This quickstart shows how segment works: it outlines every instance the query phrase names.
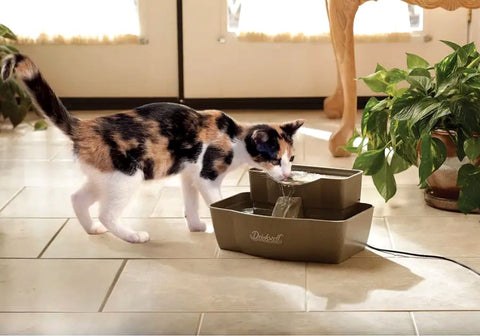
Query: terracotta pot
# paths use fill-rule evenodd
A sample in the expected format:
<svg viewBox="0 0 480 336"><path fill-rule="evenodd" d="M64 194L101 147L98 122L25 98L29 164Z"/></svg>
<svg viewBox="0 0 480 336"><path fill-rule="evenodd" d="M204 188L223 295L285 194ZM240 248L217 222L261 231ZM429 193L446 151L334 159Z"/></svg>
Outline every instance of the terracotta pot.
<svg viewBox="0 0 480 336"><path fill-rule="evenodd" d="M458 200L460 189L457 185L457 179L458 171L462 165L471 162L466 156L462 162L458 158L456 152L456 147L448 132L443 130L436 130L432 132L432 136L442 141L442 143L446 146L447 152L447 158L440 168L427 178L427 182L429 186L429 194L435 197L453 200ZM420 144L419 142L418 150L418 154L420 154ZM454 136L457 132L450 131ZM478 158L474 164L477 165L478 161Z"/></svg>

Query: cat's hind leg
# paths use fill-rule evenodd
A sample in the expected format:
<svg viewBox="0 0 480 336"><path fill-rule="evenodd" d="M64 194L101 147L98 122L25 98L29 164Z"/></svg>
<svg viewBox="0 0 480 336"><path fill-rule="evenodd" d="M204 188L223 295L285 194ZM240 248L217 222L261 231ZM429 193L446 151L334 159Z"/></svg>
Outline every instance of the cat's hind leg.
<svg viewBox="0 0 480 336"><path fill-rule="evenodd" d="M123 211L128 204L132 196L138 188L143 179L143 172L137 171L134 175L130 176L120 172L116 172L105 174L101 177L99 182L100 200L100 208L99 219L106 228L116 236L128 242L135 243L142 243L149 241L149 233L142 231L136 231L126 226L121 223L121 216Z"/></svg>
<svg viewBox="0 0 480 336"><path fill-rule="evenodd" d="M108 231L101 223L97 221L95 223L92 219L89 210L90 206L94 204L98 199L98 193L94 185L91 181L87 181L82 187L71 196L72 205L77 218L84 229L87 233L92 234L100 234Z"/></svg>

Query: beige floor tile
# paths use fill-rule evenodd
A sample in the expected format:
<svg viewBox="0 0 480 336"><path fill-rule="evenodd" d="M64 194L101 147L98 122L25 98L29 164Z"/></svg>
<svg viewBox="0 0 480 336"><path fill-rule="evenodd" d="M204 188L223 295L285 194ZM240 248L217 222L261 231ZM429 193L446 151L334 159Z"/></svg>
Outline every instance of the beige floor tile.
<svg viewBox="0 0 480 336"><path fill-rule="evenodd" d="M413 218L405 217L387 217L386 220L392 235L392 238L395 249L424 254L438 254L443 256L458 257L480 257L480 245L477 238L480 237L480 217L477 215L463 215L463 218L455 217L417 217Z"/></svg>
<svg viewBox="0 0 480 336"><path fill-rule="evenodd" d="M121 260L52 260L30 259L2 259L0 263L0 312L17 312L21 311L28 312L96 312L102 303L109 288L122 262Z"/></svg>
<svg viewBox="0 0 480 336"><path fill-rule="evenodd" d="M404 185L417 186L419 182L418 173L418 168L413 166L405 171L397 174L396 173L395 178L397 186ZM372 179L371 176L364 176L366 175L362 176L362 185L374 188L374 184Z"/></svg>
<svg viewBox="0 0 480 336"><path fill-rule="evenodd" d="M453 217L464 218L463 214L445 211L433 208L427 205L424 200L424 191L415 186L411 185L398 185L396 195L386 203L375 188L367 186L362 187L361 201L363 202L372 204L375 208L374 212L374 216L380 217L385 216L425 216L448 217Z"/></svg>
<svg viewBox="0 0 480 336"><path fill-rule="evenodd" d="M409 258L352 258L339 265L308 264L307 272L308 306L309 311L340 310L459 310L465 309L470 310L480 309L480 278L472 273L450 262L438 260Z"/></svg>
<svg viewBox="0 0 480 336"><path fill-rule="evenodd" d="M62 161L75 161L76 159L73 152L72 146L71 145L69 146L65 146L59 149L51 159L53 162Z"/></svg>
<svg viewBox="0 0 480 336"><path fill-rule="evenodd" d="M146 335L194 335L198 325L200 314L190 313L22 313L0 313L0 334L32 335L30 334L43 335L63 334L70 335Z"/></svg>
<svg viewBox="0 0 480 336"><path fill-rule="evenodd" d="M334 312L300 313L281 313L209 313L205 314L200 331L200 335L415 335L413 324L408 312Z"/></svg>
<svg viewBox="0 0 480 336"><path fill-rule="evenodd" d="M0 215L1 213L1 209L2 209L11 201L12 201L15 196L22 190L22 185L17 185L19 186L4 187L0 187Z"/></svg>
<svg viewBox="0 0 480 336"><path fill-rule="evenodd" d="M61 187L70 186L79 186L85 181L85 177L76 163L67 161L59 161L55 162L51 161L0 161L0 175L2 178L0 181L0 187L17 186L19 185L24 186Z"/></svg>
<svg viewBox="0 0 480 336"><path fill-rule="evenodd" d="M8 146L0 147L0 161L9 160L50 160L59 152L64 148L64 145L44 143L40 142L39 143L29 144L22 144L24 143L16 144L14 143Z"/></svg>
<svg viewBox="0 0 480 336"><path fill-rule="evenodd" d="M449 311L444 312L415 312L414 317L420 335L480 335L480 311L465 311L461 312Z"/></svg>
<svg viewBox="0 0 480 336"><path fill-rule="evenodd" d="M39 255L63 224L65 223L66 219L48 219L4 218L0 220L0 258L35 258Z"/></svg>
<svg viewBox="0 0 480 336"><path fill-rule="evenodd" d="M180 259L176 260L138 260L128 261L105 307L105 311L179 311L192 312L225 311L302 311L305 307L305 265L301 263L296 263L254 259Z"/></svg>
<svg viewBox="0 0 480 336"><path fill-rule="evenodd" d="M391 249L392 247L387 226L383 217L374 217L372 220L372 224L371 229L369 234L368 243L369 244L375 247L387 249ZM391 257L391 255L381 253L373 250L366 249L360 252L352 257L376 257L380 256L387 257Z"/></svg>
<svg viewBox="0 0 480 336"><path fill-rule="evenodd" d="M154 217L184 217L183 198L181 188L177 187L166 187L162 189L160 198L151 216ZM222 196L226 198L242 192L249 191L249 188L245 187L222 187ZM199 205L199 213L200 217L210 217L210 210L201 197L200 196Z"/></svg>
<svg viewBox="0 0 480 336"><path fill-rule="evenodd" d="M244 253L227 250L222 249L218 248L216 256L217 258L226 259L246 259L259 258L259 257L251 255Z"/></svg>
<svg viewBox="0 0 480 336"><path fill-rule="evenodd" d="M71 186L67 187L27 187L12 201L0 212L0 217L75 217L70 198L73 193L77 190L79 186ZM145 182L135 195L130 203L124 211L124 217L148 217L152 212L160 196L160 187L157 182ZM91 211L92 216L98 216L98 203L92 206Z"/></svg>
<svg viewBox="0 0 480 336"><path fill-rule="evenodd" d="M57 128L53 126L44 131L35 131L33 127L33 122L39 120L39 117L35 116L27 116L26 121L32 122L32 124L28 124L25 122L19 125L14 130L8 123L0 125L0 139L8 139L9 143L20 144L44 143L53 144L68 144L72 141Z"/></svg>
<svg viewBox="0 0 480 336"><path fill-rule="evenodd" d="M128 218L123 221L134 229L149 232L151 241L143 244L132 244L125 242L109 233L98 235L88 235L83 229L76 219L69 221L42 256L46 258L214 258L217 246L214 234L210 232L211 233L191 232L190 233L183 219L166 219L154 218L142 219Z"/></svg>

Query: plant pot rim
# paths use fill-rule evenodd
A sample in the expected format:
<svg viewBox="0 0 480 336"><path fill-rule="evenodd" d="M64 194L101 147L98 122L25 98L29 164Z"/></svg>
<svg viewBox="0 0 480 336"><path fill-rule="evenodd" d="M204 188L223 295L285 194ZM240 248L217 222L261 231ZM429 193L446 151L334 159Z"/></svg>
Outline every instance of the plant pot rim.
<svg viewBox="0 0 480 336"><path fill-rule="evenodd" d="M438 129L434 129L433 131L432 129L432 134L436 134L446 136L453 135L457 135L457 132L453 130ZM480 137L480 134L474 134L471 136L476 138Z"/></svg>

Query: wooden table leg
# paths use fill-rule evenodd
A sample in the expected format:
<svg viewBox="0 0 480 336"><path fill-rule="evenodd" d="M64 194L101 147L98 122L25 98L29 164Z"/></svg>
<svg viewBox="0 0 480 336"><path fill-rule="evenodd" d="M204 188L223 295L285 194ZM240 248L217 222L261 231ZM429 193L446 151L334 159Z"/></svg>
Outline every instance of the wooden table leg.
<svg viewBox="0 0 480 336"><path fill-rule="evenodd" d="M329 141L329 148L332 155L337 157L350 155L349 153L340 148L348 142L348 140L353 134L355 126L355 121L357 110L357 94L355 76L356 76L354 51L354 41L353 26L355 15L362 0L330 0L328 4L332 41L335 53L340 82L334 95L326 101L327 116L335 116L343 105L342 119L340 127L331 137ZM342 96L343 102L338 102Z"/></svg>

